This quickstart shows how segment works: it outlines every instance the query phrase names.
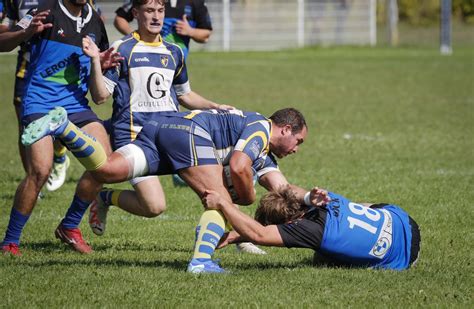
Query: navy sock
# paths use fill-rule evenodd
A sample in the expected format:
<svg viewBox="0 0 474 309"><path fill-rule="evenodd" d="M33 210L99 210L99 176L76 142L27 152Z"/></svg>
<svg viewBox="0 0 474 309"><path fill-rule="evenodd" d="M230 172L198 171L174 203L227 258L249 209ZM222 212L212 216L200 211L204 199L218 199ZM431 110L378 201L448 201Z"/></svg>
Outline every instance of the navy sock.
<svg viewBox="0 0 474 309"><path fill-rule="evenodd" d="M82 218L88 207L91 202L89 201L83 201L76 195L75 194L72 202L68 210L64 219L62 220L61 225L66 228L70 229L77 228L81 222Z"/></svg>
<svg viewBox="0 0 474 309"><path fill-rule="evenodd" d="M66 155L58 156L55 154L53 158L53 162L56 163L64 163L66 160Z"/></svg>
<svg viewBox="0 0 474 309"><path fill-rule="evenodd" d="M24 227L30 216L31 215L26 215L26 216L22 214L13 207L10 214L10 220L6 231L5 236L3 243L5 245L10 243L14 243L19 245L21 234Z"/></svg>

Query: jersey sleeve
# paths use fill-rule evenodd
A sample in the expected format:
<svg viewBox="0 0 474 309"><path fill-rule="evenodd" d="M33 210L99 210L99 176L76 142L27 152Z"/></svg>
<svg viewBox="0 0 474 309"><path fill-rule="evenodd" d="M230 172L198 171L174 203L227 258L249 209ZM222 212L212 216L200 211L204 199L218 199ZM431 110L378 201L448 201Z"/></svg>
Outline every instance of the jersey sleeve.
<svg viewBox="0 0 474 309"><path fill-rule="evenodd" d="M261 121L257 121L252 123L248 124L241 134L238 141L235 146L233 150L241 151L249 156L252 162L255 162L263 153L268 152L269 146L270 136L269 127L266 122Z"/></svg>
<svg viewBox="0 0 474 309"><path fill-rule="evenodd" d="M173 52L173 56L176 62L176 69L173 81L173 87L176 94L178 96L184 95L192 91L191 89L188 77L187 69L185 61L184 54L181 48L176 45L172 45L176 47L175 51Z"/></svg>
<svg viewBox="0 0 474 309"><path fill-rule="evenodd" d="M195 14L196 28L203 29L213 30L212 25L211 19L206 5L204 0L197 0L199 1L194 1L195 9Z"/></svg>
<svg viewBox="0 0 474 309"><path fill-rule="evenodd" d="M278 230L282 238L285 247L290 248L309 248L315 250L319 250L321 243L324 229L324 225L319 221L315 221L303 218L290 223L277 225Z"/></svg>
<svg viewBox="0 0 474 309"><path fill-rule="evenodd" d="M129 22L130 22L134 19L132 11L132 1L129 1L128 0L124 1L124 4L115 11L116 15L123 18Z"/></svg>
<svg viewBox="0 0 474 309"><path fill-rule="evenodd" d="M107 50L109 47L109 43L107 34L104 23L102 21L99 16L97 12L94 12L97 14L98 20L100 24L100 40L97 44L98 47L101 52Z"/></svg>
<svg viewBox="0 0 474 309"><path fill-rule="evenodd" d="M266 174L267 173L273 171L280 171L276 160L272 154L270 153L265 159L265 160L262 166L259 166L258 169L255 166L256 174L257 178L259 178Z"/></svg>

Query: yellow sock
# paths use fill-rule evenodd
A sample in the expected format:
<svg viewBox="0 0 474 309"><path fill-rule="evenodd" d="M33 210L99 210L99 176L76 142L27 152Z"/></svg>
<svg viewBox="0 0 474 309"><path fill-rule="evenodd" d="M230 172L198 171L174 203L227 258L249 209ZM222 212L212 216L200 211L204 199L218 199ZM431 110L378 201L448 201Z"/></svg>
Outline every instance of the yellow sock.
<svg viewBox="0 0 474 309"><path fill-rule="evenodd" d="M202 215L198 226L198 230L199 230L195 244L193 259L211 259L217 245L224 232L226 222L224 217L220 211L212 210L207 210Z"/></svg>
<svg viewBox="0 0 474 309"><path fill-rule="evenodd" d="M66 155L67 149L64 145L60 144L59 141L55 141L54 146L54 156L57 157L62 157Z"/></svg>
<svg viewBox="0 0 474 309"><path fill-rule="evenodd" d="M61 140L65 143L72 153L87 170L96 170L106 162L107 158L105 151L102 146L95 138L90 136L81 130L75 125L71 122L69 122L64 131L60 136Z"/></svg>

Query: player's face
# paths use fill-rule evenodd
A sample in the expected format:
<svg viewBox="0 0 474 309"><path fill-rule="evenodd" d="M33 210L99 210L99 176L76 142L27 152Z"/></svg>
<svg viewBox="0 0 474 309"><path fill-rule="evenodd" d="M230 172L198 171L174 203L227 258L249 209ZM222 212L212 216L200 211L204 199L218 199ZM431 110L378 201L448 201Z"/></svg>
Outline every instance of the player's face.
<svg viewBox="0 0 474 309"><path fill-rule="evenodd" d="M165 8L163 3L155 0L150 0L145 4L137 8L133 8L134 16L137 20L138 26L138 30L141 36L148 35L152 35L156 36L160 33L162 28L165 14Z"/></svg>
<svg viewBox="0 0 474 309"><path fill-rule="evenodd" d="M271 149L272 153L276 155L278 158L282 158L286 156L297 152L300 144L302 144L307 134L307 128L305 127L299 132L295 134L292 133L290 126L285 126L281 132L281 137L279 141L276 145L272 145Z"/></svg>

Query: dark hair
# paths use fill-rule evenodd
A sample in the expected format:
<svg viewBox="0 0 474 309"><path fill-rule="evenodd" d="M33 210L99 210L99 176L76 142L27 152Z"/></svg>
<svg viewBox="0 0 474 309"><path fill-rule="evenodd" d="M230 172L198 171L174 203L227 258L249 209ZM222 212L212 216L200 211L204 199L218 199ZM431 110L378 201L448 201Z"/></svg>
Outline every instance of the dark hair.
<svg viewBox="0 0 474 309"><path fill-rule="evenodd" d="M158 2L163 5L165 5L165 3L169 0L133 0L132 2L132 6L133 8L137 8L148 3L149 2Z"/></svg>
<svg viewBox="0 0 474 309"><path fill-rule="evenodd" d="M270 118L273 123L280 127L287 125L291 125L292 134L300 133L304 127L308 128L304 117L301 112L293 108L285 108L274 112Z"/></svg>
<svg viewBox="0 0 474 309"><path fill-rule="evenodd" d="M307 207L301 205L289 185L282 187L276 191L272 191L265 194L261 199L255 214L255 219L263 225L282 224L299 218L307 211Z"/></svg>

